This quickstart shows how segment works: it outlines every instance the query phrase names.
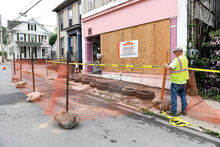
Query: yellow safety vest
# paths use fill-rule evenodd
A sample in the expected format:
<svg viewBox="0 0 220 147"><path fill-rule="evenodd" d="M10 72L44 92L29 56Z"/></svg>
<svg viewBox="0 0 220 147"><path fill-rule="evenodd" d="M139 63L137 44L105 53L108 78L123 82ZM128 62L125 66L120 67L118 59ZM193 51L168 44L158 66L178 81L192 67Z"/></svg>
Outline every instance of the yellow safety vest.
<svg viewBox="0 0 220 147"><path fill-rule="evenodd" d="M172 70L171 78L171 82L174 83L179 83L183 81L185 81L189 79L188 61L188 59L184 56L182 55L178 57L173 60L177 60L177 64L176 68Z"/></svg>

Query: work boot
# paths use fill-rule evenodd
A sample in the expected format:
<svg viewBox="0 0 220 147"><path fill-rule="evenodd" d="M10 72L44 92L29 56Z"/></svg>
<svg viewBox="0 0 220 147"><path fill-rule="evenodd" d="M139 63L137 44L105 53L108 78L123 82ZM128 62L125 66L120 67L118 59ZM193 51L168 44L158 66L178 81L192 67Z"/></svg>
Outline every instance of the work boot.
<svg viewBox="0 0 220 147"><path fill-rule="evenodd" d="M174 114L170 111L166 111L167 114L175 117L179 116L181 114Z"/></svg>
<svg viewBox="0 0 220 147"><path fill-rule="evenodd" d="M186 115L187 111L185 110L182 112L181 113L182 115Z"/></svg>

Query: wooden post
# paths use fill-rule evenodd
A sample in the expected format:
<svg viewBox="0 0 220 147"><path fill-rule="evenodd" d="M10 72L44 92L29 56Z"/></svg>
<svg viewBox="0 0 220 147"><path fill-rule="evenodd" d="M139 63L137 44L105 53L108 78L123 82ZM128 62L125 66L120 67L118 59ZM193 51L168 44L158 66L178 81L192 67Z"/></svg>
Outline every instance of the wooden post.
<svg viewBox="0 0 220 147"><path fill-rule="evenodd" d="M161 93L161 99L165 98L164 97L165 85L166 81L167 69L168 68L164 67L163 75L163 79ZM169 53L167 50L166 59L165 63L168 63L169 61Z"/></svg>

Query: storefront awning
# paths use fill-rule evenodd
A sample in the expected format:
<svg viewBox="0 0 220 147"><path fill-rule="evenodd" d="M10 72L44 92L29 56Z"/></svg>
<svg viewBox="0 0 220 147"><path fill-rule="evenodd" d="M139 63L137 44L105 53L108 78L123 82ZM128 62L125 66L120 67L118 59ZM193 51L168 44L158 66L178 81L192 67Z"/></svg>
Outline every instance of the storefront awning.
<svg viewBox="0 0 220 147"><path fill-rule="evenodd" d="M37 47L41 47L42 45L42 43L36 42L24 42L16 41L16 44L19 46L24 46Z"/></svg>

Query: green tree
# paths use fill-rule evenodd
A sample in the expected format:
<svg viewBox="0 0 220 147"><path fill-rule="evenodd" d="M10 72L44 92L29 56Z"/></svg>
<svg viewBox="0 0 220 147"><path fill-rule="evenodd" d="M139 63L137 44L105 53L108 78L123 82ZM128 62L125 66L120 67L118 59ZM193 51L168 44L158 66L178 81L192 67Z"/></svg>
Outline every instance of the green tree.
<svg viewBox="0 0 220 147"><path fill-rule="evenodd" d="M52 47L54 45L57 39L57 33L51 33L49 39L49 43Z"/></svg>
<svg viewBox="0 0 220 147"><path fill-rule="evenodd" d="M3 25L2 28L2 34L3 44L7 45L5 44L7 44L7 40L6 29Z"/></svg>

